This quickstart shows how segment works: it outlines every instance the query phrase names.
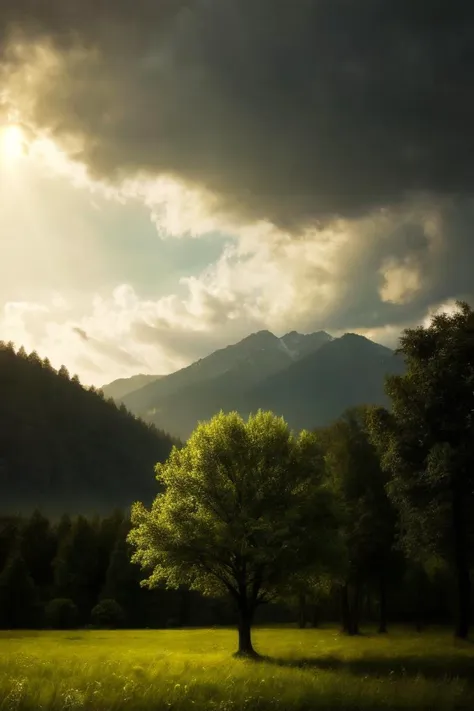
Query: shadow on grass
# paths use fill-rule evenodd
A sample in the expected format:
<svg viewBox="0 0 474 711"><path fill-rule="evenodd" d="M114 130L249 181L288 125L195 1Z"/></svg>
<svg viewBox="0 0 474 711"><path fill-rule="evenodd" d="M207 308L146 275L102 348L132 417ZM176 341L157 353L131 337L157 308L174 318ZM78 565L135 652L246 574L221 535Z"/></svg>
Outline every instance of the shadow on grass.
<svg viewBox="0 0 474 711"><path fill-rule="evenodd" d="M470 659L448 654L443 656L428 656L398 656L393 658L366 656L354 659L345 660L330 655L318 657L287 659L265 656L260 657L259 661L283 667L332 671L338 672L345 671L358 676L367 676L391 678L415 677L420 675L428 679L459 678L474 682L474 657Z"/></svg>

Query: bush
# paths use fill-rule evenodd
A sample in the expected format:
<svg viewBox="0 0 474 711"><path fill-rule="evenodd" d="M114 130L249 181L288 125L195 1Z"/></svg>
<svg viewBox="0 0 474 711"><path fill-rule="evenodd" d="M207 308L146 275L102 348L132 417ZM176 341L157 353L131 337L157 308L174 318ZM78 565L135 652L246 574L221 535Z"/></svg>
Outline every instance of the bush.
<svg viewBox="0 0 474 711"><path fill-rule="evenodd" d="M169 618L166 622L165 628L174 629L181 628L182 626L180 622L177 618Z"/></svg>
<svg viewBox="0 0 474 711"><path fill-rule="evenodd" d="M78 609L74 602L68 598L58 598L50 601L47 605L45 611L45 619L47 626L48 626L54 629L71 629L77 627L78 613Z"/></svg>
<svg viewBox="0 0 474 711"><path fill-rule="evenodd" d="M113 599L104 599L93 608L91 614L91 618L94 625L98 627L109 628L115 628L123 626L125 619L125 614L123 609L117 601Z"/></svg>

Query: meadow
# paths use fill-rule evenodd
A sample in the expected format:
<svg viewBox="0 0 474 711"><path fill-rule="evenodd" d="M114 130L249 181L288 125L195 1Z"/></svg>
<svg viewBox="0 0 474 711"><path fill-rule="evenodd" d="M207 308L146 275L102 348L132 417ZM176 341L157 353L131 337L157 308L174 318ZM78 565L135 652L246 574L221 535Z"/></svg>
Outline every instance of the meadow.
<svg viewBox="0 0 474 711"><path fill-rule="evenodd" d="M84 709L96 711L162 711L233 711L279 709L298 711L317 709L466 709L474 707L474 644L455 642L449 630L434 629L418 634L411 630L397 629L384 636L370 633L352 638L343 637L336 628L302 630L286 627L260 628L254 629L254 644L264 661L247 661L231 657L237 642L235 629L211 629L37 632L0 632L0 710L37 711Z"/></svg>

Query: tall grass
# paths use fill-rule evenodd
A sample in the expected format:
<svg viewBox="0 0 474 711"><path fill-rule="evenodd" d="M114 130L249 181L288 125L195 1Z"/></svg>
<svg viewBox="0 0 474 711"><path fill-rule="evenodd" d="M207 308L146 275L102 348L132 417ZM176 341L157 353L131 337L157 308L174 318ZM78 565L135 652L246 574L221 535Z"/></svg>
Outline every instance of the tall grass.
<svg viewBox="0 0 474 711"><path fill-rule="evenodd" d="M286 628L258 628L254 634L255 647L266 658L258 663L231 658L236 642L236 631L225 629L200 630L97 631L0 633L0 707L1 711L28 710L90 709L96 711L162 711L226 711L284 709L288 711L337 708L342 709L453 709L474 709L474 645L455 643L449 633L441 630L417 634L400 630L385 636L367 635L355 638L342 637L335 629L301 630Z"/></svg>

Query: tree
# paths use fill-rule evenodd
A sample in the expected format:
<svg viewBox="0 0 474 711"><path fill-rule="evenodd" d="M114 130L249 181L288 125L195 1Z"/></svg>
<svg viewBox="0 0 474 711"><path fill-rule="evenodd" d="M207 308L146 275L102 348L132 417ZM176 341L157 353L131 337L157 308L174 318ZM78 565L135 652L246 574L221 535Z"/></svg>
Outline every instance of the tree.
<svg viewBox="0 0 474 711"><path fill-rule="evenodd" d="M0 577L0 625L7 629L28 628L34 625L37 621L38 610L37 603L37 591L24 560L18 552L12 554Z"/></svg>
<svg viewBox="0 0 474 711"><path fill-rule="evenodd" d="M474 313L467 303L458 302L456 311L450 315L443 313L433 317L429 326L405 330L400 340L399 350L406 359L406 373L402 376L392 376L387 379L386 390L392 401L392 413L379 408L373 411L370 427L374 441L384 450L383 465L392 476L387 491L400 512L402 541L409 556L416 561L441 559L450 565L456 576L458 609L454 635L460 638L468 637L470 624L472 545L474 509Z"/></svg>
<svg viewBox="0 0 474 711"><path fill-rule="evenodd" d="M250 656L255 655L251 639L251 627L257 606L269 601L289 583L293 574L310 567L325 556L331 537L333 522L330 494L324 484L324 465L316 437L307 432L294 436L283 419L268 412L260 411L245 422L237 413L219 414L206 423L200 423L182 450L174 447L167 462L156 467L157 478L165 490L157 496L150 510L137 502L132 509L132 525L129 540L135 548L133 560L151 572L143 584L153 587L165 582L168 587L186 586L212 597L230 593L238 609L239 655Z"/></svg>
<svg viewBox="0 0 474 711"><path fill-rule="evenodd" d="M376 587L379 599L379 632L385 632L387 628L386 611L386 589L393 561L393 548L396 518L385 489L387 477L381 468L379 453L369 439L367 424L370 410L365 406L345 411L343 416L321 434L325 443L325 457L327 472L339 505L340 528L346 552L347 564L346 576L341 589L341 607L343 630L349 634L357 634L359 630L359 614L361 587L365 584Z"/></svg>

